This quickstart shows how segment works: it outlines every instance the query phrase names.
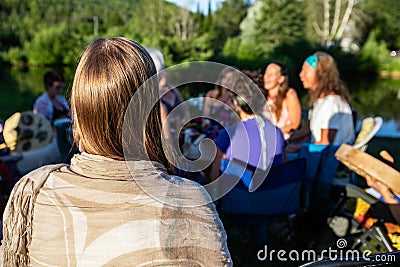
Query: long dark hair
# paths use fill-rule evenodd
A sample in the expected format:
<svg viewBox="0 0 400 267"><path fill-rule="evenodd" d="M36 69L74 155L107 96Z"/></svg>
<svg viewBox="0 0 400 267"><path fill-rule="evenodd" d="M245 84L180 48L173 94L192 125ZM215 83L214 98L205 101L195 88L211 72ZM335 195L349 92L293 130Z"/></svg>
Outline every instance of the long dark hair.
<svg viewBox="0 0 400 267"><path fill-rule="evenodd" d="M336 65L336 63L332 56L324 52L319 51L315 53L318 58L316 73L318 81L317 89L313 92L311 92L311 105L323 94L327 95L333 92L341 97L345 101L350 104L350 96L347 88L343 81L340 79L340 75Z"/></svg>
<svg viewBox="0 0 400 267"><path fill-rule="evenodd" d="M280 85L277 97L276 98L275 106L271 107L271 111L276 114L276 120L279 121L282 111L283 102L286 97L287 93L289 89L289 78L288 69L282 62L278 61L273 61L268 64L269 65L274 64L280 67L280 75L285 77L284 81Z"/></svg>

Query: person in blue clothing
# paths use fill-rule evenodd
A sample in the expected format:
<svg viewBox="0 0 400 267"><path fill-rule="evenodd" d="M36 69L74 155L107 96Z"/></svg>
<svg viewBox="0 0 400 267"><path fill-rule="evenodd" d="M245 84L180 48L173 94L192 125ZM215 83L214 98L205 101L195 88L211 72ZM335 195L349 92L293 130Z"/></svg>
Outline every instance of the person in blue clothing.
<svg viewBox="0 0 400 267"><path fill-rule="evenodd" d="M255 110L254 107L262 107L264 100L256 95L258 89L256 85L243 75L235 74L235 82L232 84L236 93L233 97L234 106L240 118L240 122L227 127L221 131L215 141L217 152L211 168L210 179L214 180L220 176L221 159L238 160L258 169L267 170L272 167L283 163L283 152L285 144L284 138L281 130L270 122L259 115L262 110Z"/></svg>
<svg viewBox="0 0 400 267"><path fill-rule="evenodd" d="M46 91L34 101L33 112L36 114L40 114L53 123L55 121L59 119L70 118L70 108L67 100L61 93L65 86L65 80L63 75L59 72L54 70L45 73L44 78L43 77Z"/></svg>

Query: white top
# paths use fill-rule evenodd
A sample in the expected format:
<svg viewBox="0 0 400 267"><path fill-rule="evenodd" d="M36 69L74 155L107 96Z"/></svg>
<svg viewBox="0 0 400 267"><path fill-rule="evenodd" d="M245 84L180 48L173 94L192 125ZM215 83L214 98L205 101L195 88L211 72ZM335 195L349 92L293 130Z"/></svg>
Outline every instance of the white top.
<svg viewBox="0 0 400 267"><path fill-rule="evenodd" d="M345 143L350 144L354 143L354 127L351 106L338 95L329 95L323 98L320 98L314 103L313 108L310 112L309 116L311 133L311 140L313 143L321 140L321 129L335 129L337 130L333 144L338 145Z"/></svg>

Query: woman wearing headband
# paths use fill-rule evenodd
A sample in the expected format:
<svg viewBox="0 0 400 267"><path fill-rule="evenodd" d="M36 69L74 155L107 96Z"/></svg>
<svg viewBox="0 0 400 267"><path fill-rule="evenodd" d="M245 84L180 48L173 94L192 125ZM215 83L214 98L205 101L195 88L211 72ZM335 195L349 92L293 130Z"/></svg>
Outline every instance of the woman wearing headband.
<svg viewBox="0 0 400 267"><path fill-rule="evenodd" d="M311 133L311 143L316 144L330 144L339 145L343 143L351 144L354 140L354 127L351 107L349 104L349 94L346 87L339 77L339 73L334 60L330 55L324 52L318 52L308 57L303 64L300 76L304 88L309 90L311 99L310 103L312 108L309 114L309 123L297 133L292 136L291 141L307 133Z"/></svg>

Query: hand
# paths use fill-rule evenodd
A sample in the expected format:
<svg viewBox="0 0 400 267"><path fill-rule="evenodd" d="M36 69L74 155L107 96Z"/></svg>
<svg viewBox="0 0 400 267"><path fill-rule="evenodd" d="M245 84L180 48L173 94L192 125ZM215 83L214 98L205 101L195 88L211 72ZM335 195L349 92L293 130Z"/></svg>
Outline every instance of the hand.
<svg viewBox="0 0 400 267"><path fill-rule="evenodd" d="M377 190L382 196L386 203L391 204L397 204L399 203L396 199L391 191L387 186L380 182L367 175L365 178L368 185L369 186Z"/></svg>

